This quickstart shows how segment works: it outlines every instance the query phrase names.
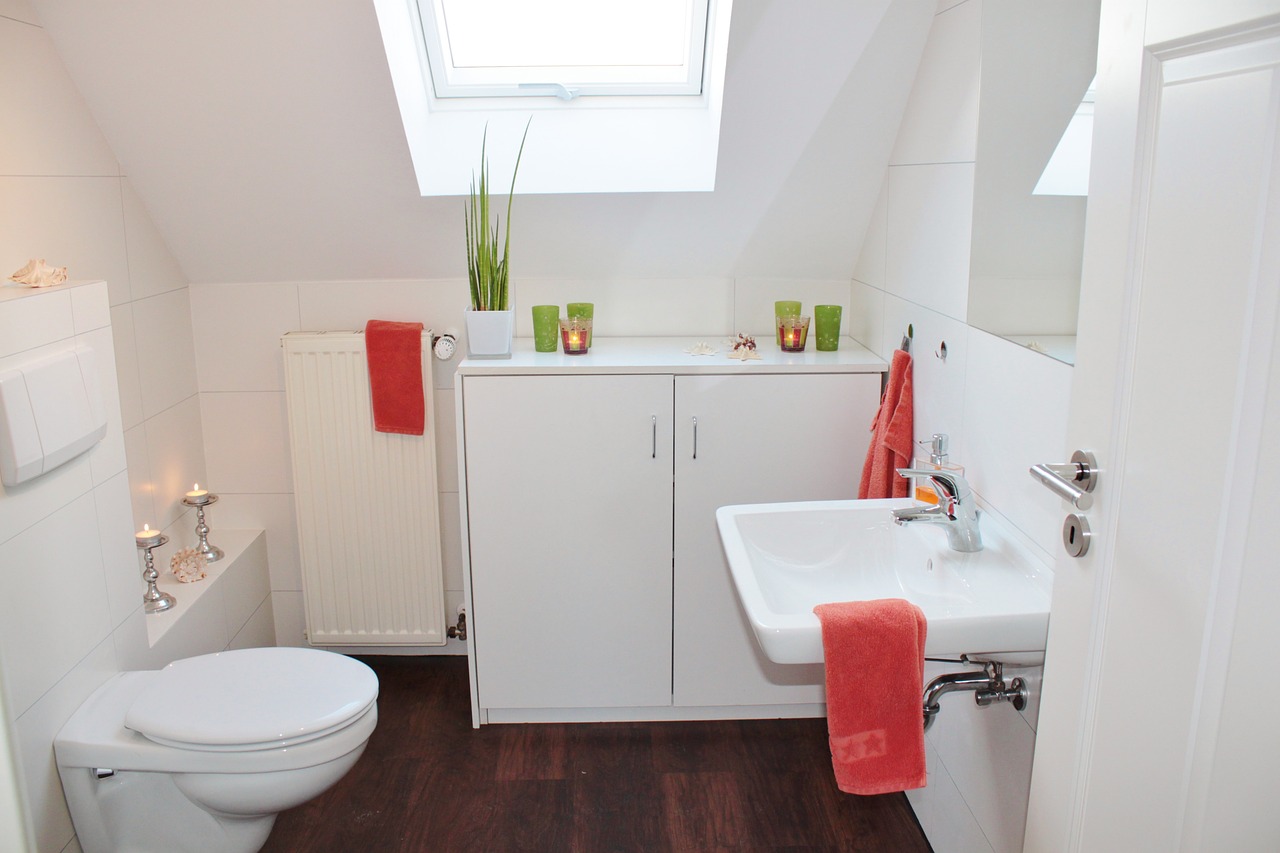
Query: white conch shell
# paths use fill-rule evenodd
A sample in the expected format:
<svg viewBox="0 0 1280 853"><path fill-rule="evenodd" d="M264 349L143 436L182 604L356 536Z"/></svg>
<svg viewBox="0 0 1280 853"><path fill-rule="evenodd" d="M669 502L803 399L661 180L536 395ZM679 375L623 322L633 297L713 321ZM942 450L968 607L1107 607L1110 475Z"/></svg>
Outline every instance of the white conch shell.
<svg viewBox="0 0 1280 853"><path fill-rule="evenodd" d="M193 548L183 548L176 552L171 559L171 571L181 583L188 583L204 579L207 575L207 560L204 554Z"/></svg>
<svg viewBox="0 0 1280 853"><path fill-rule="evenodd" d="M14 273L9 277L11 281L33 287L43 287L61 284L67 280L67 267L49 267L44 259L31 259L24 267Z"/></svg>

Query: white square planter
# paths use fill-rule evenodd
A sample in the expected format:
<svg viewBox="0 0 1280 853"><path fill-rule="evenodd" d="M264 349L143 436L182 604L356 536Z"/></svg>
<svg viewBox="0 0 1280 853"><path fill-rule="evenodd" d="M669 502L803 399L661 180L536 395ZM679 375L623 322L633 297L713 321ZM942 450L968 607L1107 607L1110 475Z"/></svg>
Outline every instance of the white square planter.
<svg viewBox="0 0 1280 853"><path fill-rule="evenodd" d="M467 332L467 343L469 356L473 358L511 358L514 326L514 310L495 311L477 311L468 307L464 314Z"/></svg>

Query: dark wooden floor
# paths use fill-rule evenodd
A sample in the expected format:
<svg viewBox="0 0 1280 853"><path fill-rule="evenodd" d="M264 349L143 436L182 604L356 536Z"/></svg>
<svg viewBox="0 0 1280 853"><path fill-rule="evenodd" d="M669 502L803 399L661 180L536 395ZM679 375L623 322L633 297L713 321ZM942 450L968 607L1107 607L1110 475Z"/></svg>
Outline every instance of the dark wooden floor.
<svg viewBox="0 0 1280 853"><path fill-rule="evenodd" d="M279 853L379 853L383 851L496 851L889 851L903 853L930 849L903 795L859 797L839 793L832 778L824 720L508 725L471 728L465 657L375 657L366 659L380 678L379 724L361 761L334 788L307 804L281 815L264 850Z"/></svg>

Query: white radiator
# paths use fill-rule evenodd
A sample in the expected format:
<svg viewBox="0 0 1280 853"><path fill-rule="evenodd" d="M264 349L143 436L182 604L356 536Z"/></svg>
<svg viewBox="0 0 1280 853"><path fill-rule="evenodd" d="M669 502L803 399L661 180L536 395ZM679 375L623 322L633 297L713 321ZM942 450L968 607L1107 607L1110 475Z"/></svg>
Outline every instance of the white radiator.
<svg viewBox="0 0 1280 853"><path fill-rule="evenodd" d="M442 645L446 642L440 545L431 367L431 331L423 335L423 376L428 405L424 436L379 433L374 430L363 332L290 332L283 339L293 472L308 640L311 645Z"/></svg>

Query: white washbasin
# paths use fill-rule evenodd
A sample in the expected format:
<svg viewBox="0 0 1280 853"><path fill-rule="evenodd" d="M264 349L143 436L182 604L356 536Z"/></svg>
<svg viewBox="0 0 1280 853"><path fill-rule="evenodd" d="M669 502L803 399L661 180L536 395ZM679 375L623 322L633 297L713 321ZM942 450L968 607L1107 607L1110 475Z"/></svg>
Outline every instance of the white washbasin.
<svg viewBox="0 0 1280 853"><path fill-rule="evenodd" d="M984 549L971 554L949 550L942 526L917 522L898 527L892 523L891 509L914 505L909 499L739 505L718 508L717 524L739 598L765 655L778 663L820 663L823 659L820 623L811 610L820 603L902 597L922 608L927 620L926 655L1044 653L1052 582L1051 568L1021 545L991 514L981 514L980 527Z"/></svg>

